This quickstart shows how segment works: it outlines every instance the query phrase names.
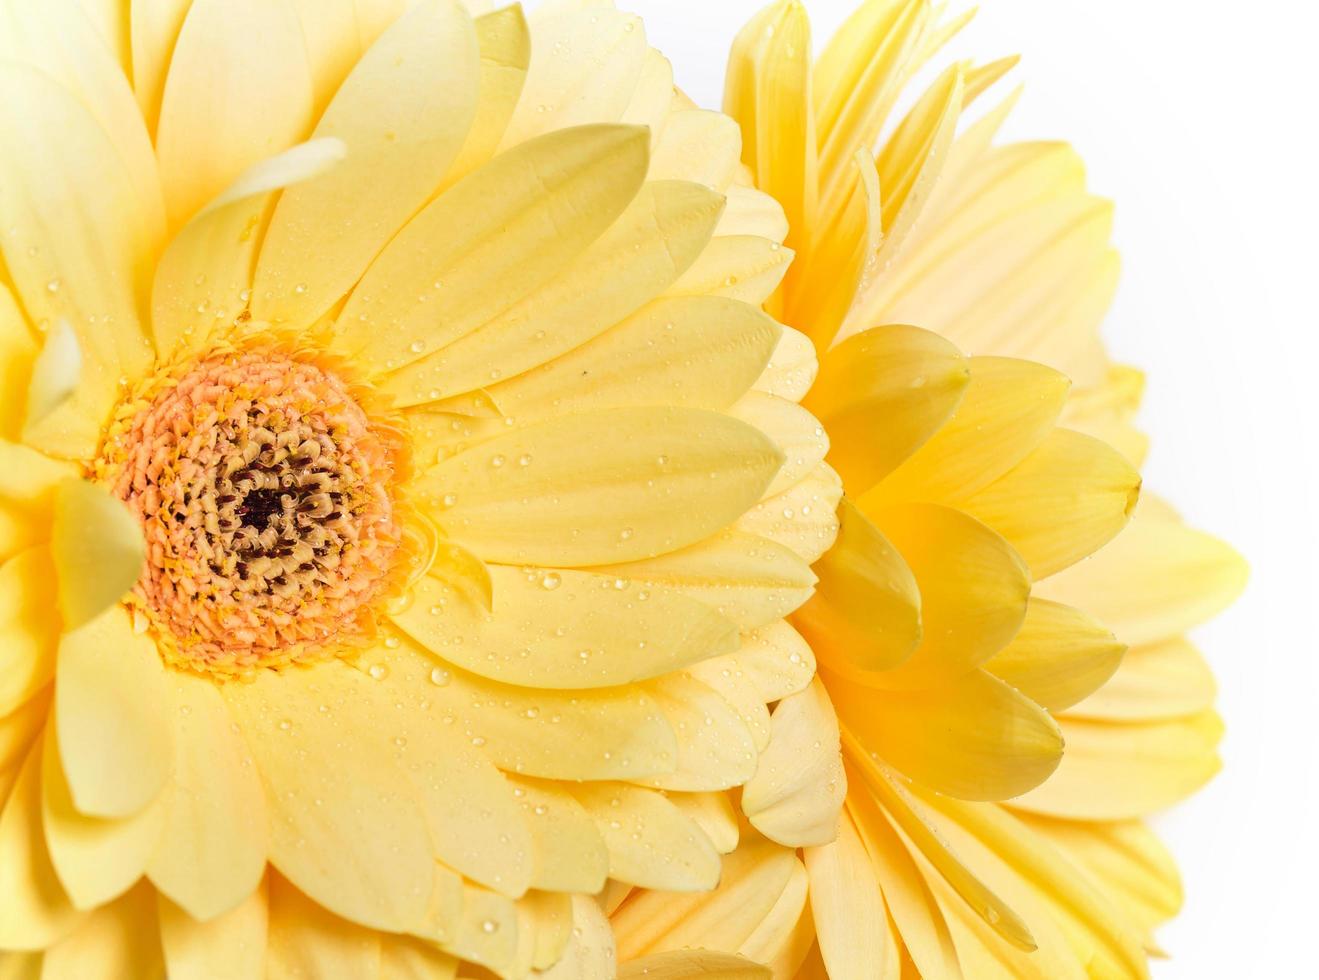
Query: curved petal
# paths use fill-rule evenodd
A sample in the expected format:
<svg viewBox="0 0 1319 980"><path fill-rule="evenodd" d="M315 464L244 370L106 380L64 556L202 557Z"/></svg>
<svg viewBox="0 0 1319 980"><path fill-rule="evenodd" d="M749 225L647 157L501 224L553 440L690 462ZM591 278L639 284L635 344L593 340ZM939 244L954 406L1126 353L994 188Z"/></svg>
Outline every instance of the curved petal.
<svg viewBox="0 0 1319 980"><path fill-rule="evenodd" d="M420 491L439 502L438 523L484 559L510 563L591 566L648 558L697 542L732 522L758 499L782 464L782 455L764 434L739 421L704 410L669 408L631 408L562 417L514 430L438 464L420 477Z"/></svg>
<svg viewBox="0 0 1319 980"><path fill-rule="evenodd" d="M171 702L165 669L152 638L135 632L128 612L116 606L78 629L63 636L58 655L54 717L65 775L77 810L86 815L110 818L130 816L148 805L161 794L174 760L172 722L160 707Z"/></svg>
<svg viewBox="0 0 1319 980"><path fill-rule="evenodd" d="M158 913L165 963L170 980L207 980L218 975L235 980L263 980L266 976L268 900L266 883L262 882L240 905L209 921L199 922L178 906L158 894Z"/></svg>
<svg viewBox="0 0 1319 980"><path fill-rule="evenodd" d="M51 551L59 584L59 605L65 632L71 632L84 626L124 597L138 579L144 563L145 546L140 525L126 507L103 487L84 480L70 478L61 483L56 492L52 527Z"/></svg>

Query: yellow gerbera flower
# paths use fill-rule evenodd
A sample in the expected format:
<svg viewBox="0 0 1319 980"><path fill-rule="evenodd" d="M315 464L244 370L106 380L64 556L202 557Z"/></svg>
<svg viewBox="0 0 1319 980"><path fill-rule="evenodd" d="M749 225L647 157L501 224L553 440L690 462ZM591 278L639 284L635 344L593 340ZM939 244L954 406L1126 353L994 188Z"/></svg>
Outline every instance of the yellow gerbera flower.
<svg viewBox="0 0 1319 980"><path fill-rule="evenodd" d="M529 27L516 6L476 17L454 0L341 4L219 0L125 5L123 17L92 23L77 0L0 6L0 373L0 635L5 667L0 693L0 941L5 969L47 977L452 976L463 959L510 977L613 955L589 895L613 880L676 891L714 887L731 810L723 791L749 780L770 737L767 705L805 689L815 669L811 650L781 619L811 594L811 563L833 542L841 487L822 461L828 446L818 422L798 404L815 369L810 347L758 308L777 285L786 221L773 199L738 182L738 126L675 95L670 71L632 17L587 0L547 5ZM631 969L693 970L706 961L681 955ZM765 258L757 277L738 264L751 251Z"/></svg>
<svg viewBox="0 0 1319 980"><path fill-rule="evenodd" d="M768 308L810 336L822 352L820 377L806 402L824 422L846 491L839 542L817 565L819 592L793 619L818 654L821 682L775 708L772 739L741 799L749 821L715 894L675 897L617 887L606 896L623 955L694 946L738 951L784 977L1145 976L1152 929L1178 908L1176 869L1140 818L1193 792L1216 770L1219 727L1208 669L1181 634L1228 603L1242 586L1243 565L1228 547L1187 528L1156 498L1134 507L1144 440L1129 424L1141 394L1138 374L1108 364L1096 332L1115 284L1117 261L1108 241L1111 206L1085 192L1083 168L1067 146L992 143L1012 99L961 129L962 111L1013 63L948 68L879 142L901 89L966 19L941 24L938 7L920 0L874 0L863 5L814 62L804 5L781 1L760 14L737 38L730 64L725 108L742 123L748 168L786 207L796 262ZM834 821L843 786L828 764L840 741L847 780L841 821ZM1133 524L1105 546L1134 510Z"/></svg>

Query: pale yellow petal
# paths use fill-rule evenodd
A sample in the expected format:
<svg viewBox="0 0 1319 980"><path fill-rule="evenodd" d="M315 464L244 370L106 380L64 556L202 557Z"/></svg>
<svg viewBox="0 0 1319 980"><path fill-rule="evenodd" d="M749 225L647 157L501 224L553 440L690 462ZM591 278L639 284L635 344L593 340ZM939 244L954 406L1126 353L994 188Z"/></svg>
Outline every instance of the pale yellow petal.
<svg viewBox="0 0 1319 980"><path fill-rule="evenodd" d="M267 830L265 795L252 755L242 735L234 731L234 722L213 683L185 673L173 673L170 680L173 709L169 710L174 726L175 760L161 804L165 829L146 869L154 885L197 920L210 920L239 906L259 884L266 864Z"/></svg>
<svg viewBox="0 0 1319 980"><path fill-rule="evenodd" d="M505 133L501 148L505 150L540 134L567 127L623 121L645 67L648 48L642 23L635 15L613 10L612 5L557 15L542 15L533 20L531 61L521 99Z"/></svg>
<svg viewBox="0 0 1319 980"><path fill-rule="evenodd" d="M95 909L74 932L47 949L42 966L42 980L84 980L90 976L133 977L161 977L164 969L154 893L147 884L141 884L114 902Z"/></svg>
<svg viewBox="0 0 1319 980"><path fill-rule="evenodd" d="M806 562L786 547L767 539L735 531L726 531L699 543L655 558L602 568L641 585L673 590L705 604L744 630L768 625L800 606L809 597L816 578Z"/></svg>
<svg viewBox="0 0 1319 980"><path fill-rule="evenodd" d="M138 378L152 358L151 347L141 328L140 314L160 229L158 210L150 214L134 185L130 170L92 113L53 79L29 67L9 63L0 72L0 142L24 147L24 152L6 154L0 162L0 229L6 263L28 315L41 327L65 318L76 330L85 363L78 394L28 436L47 451L70 457L89 457L95 452L100 429L119 393L120 377Z"/></svg>
<svg viewBox="0 0 1319 980"><path fill-rule="evenodd" d="M1242 592L1249 572L1245 563L1233 549L1217 539L1139 507L1129 528L1093 557L1040 584L1041 595L1082 608L1114 631L1118 639L1134 646L1174 636L1218 613Z"/></svg>
<svg viewBox="0 0 1319 980"><path fill-rule="evenodd" d="M729 794L716 792L704 793L668 793L667 798L695 822L710 840L719 854L727 854L736 848L740 837L738 816Z"/></svg>
<svg viewBox="0 0 1319 980"><path fill-rule="evenodd" d="M669 588L646 586L609 576L554 569L525 572L505 566L491 566L495 606L491 612L455 597L447 587L429 575L416 584L413 604L392 616L397 625L443 661L484 677L525 688L578 689L615 686L661 674L736 648L736 626L714 610Z"/></svg>
<svg viewBox="0 0 1319 980"><path fill-rule="evenodd" d="M845 498L839 509L840 529L837 542L813 568L819 580L814 596L795 613L793 620L821 659L837 671L884 671L897 666L911 655L921 640L921 596L915 577L901 555L865 515Z"/></svg>
<svg viewBox="0 0 1319 980"><path fill-rule="evenodd" d="M870 492L876 499L941 501L963 499L988 485L1022 461L1051 431L1067 397L1069 382L1063 375L1037 364L1003 358L977 357L970 360L971 377L962 399L949 421L920 449Z"/></svg>
<svg viewBox="0 0 1319 980"><path fill-rule="evenodd" d="M170 225L179 227L256 162L278 154L305 137L312 121L312 86L302 28L291 0L193 0L178 35L164 86L156 144Z"/></svg>
<svg viewBox="0 0 1319 980"><path fill-rule="evenodd" d="M837 511L843 496L842 481L828 463L819 463L814 470L794 486L775 496L764 498L737 520L733 526L735 532L764 538L788 549L804 562L814 563L834 544L839 530Z"/></svg>
<svg viewBox="0 0 1319 980"><path fill-rule="evenodd" d="M381 934L335 916L299 891L281 875L272 873L268 879L268 914L266 964L266 976L274 980L281 978L332 976L344 980L377 980L381 962Z"/></svg>
<svg viewBox="0 0 1319 980"><path fill-rule="evenodd" d="M768 194L756 189L735 184L726 189L727 202L724 213L716 230L716 237L751 236L762 238L782 245L788 234L788 221L781 204Z"/></svg>
<svg viewBox="0 0 1319 980"><path fill-rule="evenodd" d="M380 980L453 980L459 965L459 961L428 943L411 937L382 935L381 942Z"/></svg>
<svg viewBox="0 0 1319 980"><path fill-rule="evenodd" d="M446 183L455 181L488 161L495 153L504 135L518 103L526 80L532 53L532 44L527 22L520 6L513 5L477 17L475 24L481 62L478 102L473 123L461 152L445 179Z"/></svg>
<svg viewBox="0 0 1319 980"><path fill-rule="evenodd" d="M152 290L152 328L157 348L168 357L180 343L203 344L213 326L227 327L246 306L251 293L253 263L260 240L256 230L267 215L275 191L318 176L343 160L347 149L341 141L327 138L300 144L248 168L237 180L193 217L168 246L157 265Z"/></svg>
<svg viewBox="0 0 1319 980"><path fill-rule="evenodd" d="M437 522L484 559L522 564L600 565L651 557L700 541L734 520L759 498L781 465L782 455L764 434L732 418L702 410L671 408L628 408L563 417L515 430L429 469L420 480L420 491L442 504Z"/></svg>
<svg viewBox="0 0 1319 980"><path fill-rule="evenodd" d="M726 235L712 239L698 259L671 287L670 292L679 295L718 295L759 306L777 289L794 258L794 253L773 241L753 235Z"/></svg>
<svg viewBox="0 0 1319 980"><path fill-rule="evenodd" d="M1214 711L1210 710L1177 719L1125 724L1062 718L1060 722L1067 749L1056 773L1042 785L1012 803L1033 813L1075 819L1119 820L1148 815L1184 799L1203 786L1222 767L1217 748L1223 732L1223 722Z"/></svg>
<svg viewBox="0 0 1319 980"><path fill-rule="evenodd" d="M117 606L62 638L58 658L54 716L64 769L76 808L83 814L109 818L126 817L144 808L160 794L174 762L172 721L161 708L171 702L166 673L153 639L135 632L129 613Z"/></svg>
<svg viewBox="0 0 1319 980"><path fill-rule="evenodd" d="M51 537L51 551L59 584L59 606L65 632L71 632L88 623L121 599L135 584L143 567L145 548L140 525L124 504L98 484L72 478L62 481L56 492Z"/></svg>
<svg viewBox="0 0 1319 980"><path fill-rule="evenodd" d="M141 878L162 831L163 811L157 801L129 817L109 819L85 816L75 808L64 773L53 725L47 725L42 759L42 818L47 845L53 867L71 901L79 908L92 909L112 901L122 895Z"/></svg>
<svg viewBox="0 0 1319 980"><path fill-rule="evenodd" d="M1052 575L1095 552L1120 532L1136 505L1141 485L1140 475L1120 453L1092 437L1064 429L1055 429L1019 464L999 479L965 499L959 506L1003 535L1027 562L1036 580Z"/></svg>
<svg viewBox="0 0 1319 980"><path fill-rule="evenodd" d="M1081 703L1070 706L1067 713L1069 717L1116 721L1133 721L1163 719L1198 713L1212 706L1217 692L1217 685L1212 671L1202 654L1185 638L1175 638L1152 644L1130 648L1111 678Z"/></svg>
<svg viewBox="0 0 1319 980"><path fill-rule="evenodd" d="M163 951L169 978L173 980L208 980L219 975L231 980L263 980L266 976L268 901L266 885L264 881L242 903L225 913L206 922L199 922L162 895L158 895L158 913Z"/></svg>
<svg viewBox="0 0 1319 980"><path fill-rule="evenodd" d="M681 892L709 890L718 883L720 872L720 856L698 823L658 792L620 783L589 783L572 787L573 794L595 821L608 852L610 877L641 887Z"/></svg>
<svg viewBox="0 0 1319 980"><path fill-rule="evenodd" d="M926 687L941 678L957 676L981 663L1006 645L1016 635L1025 615L1032 582L1022 559L1001 536L958 509L929 504L904 504L882 507L867 506L863 501L863 511L896 548L914 576L920 592L922 639L912 656L896 667L884 672L849 673L853 677L884 687Z"/></svg>
<svg viewBox="0 0 1319 980"><path fill-rule="evenodd" d="M772 974L769 968L742 957L726 953L695 949L684 949L655 954L623 963L618 974L619 980L686 980L699 977L715 980L770 980Z"/></svg>
<svg viewBox="0 0 1319 980"><path fill-rule="evenodd" d="M576 895L572 897L573 927L565 953L554 966L534 975L542 980L617 980L616 945L609 921L592 898Z"/></svg>
<svg viewBox="0 0 1319 980"><path fill-rule="evenodd" d="M754 774L756 765L756 747L753 735L737 709L711 687L684 673L675 673L645 683L644 689L656 701L677 738L676 766L673 771L640 781L665 789L684 791L701 791L726 789L743 784Z"/></svg>
<svg viewBox="0 0 1319 980"><path fill-rule="evenodd" d="M1019 690L1042 706L1054 712L1069 708L1107 684L1123 661L1127 648L1117 640L1107 628L1079 610L1043 599L1031 598L1028 603L1026 616L1019 631L1009 644L984 663L984 668Z"/></svg>
<svg viewBox="0 0 1319 980"><path fill-rule="evenodd" d="M656 142L652 156L650 174L652 180L674 179L691 180L721 191L727 187L735 175L741 152L741 135L736 123L721 113L702 109L689 109L674 112L668 116Z"/></svg>
<svg viewBox="0 0 1319 980"><path fill-rule="evenodd" d="M20 391L29 381L35 360L41 348L34 333L7 286L0 282L0 389L10 393ZM0 439L15 440L20 438L25 409L25 405L18 398L8 397L0 405Z"/></svg>
<svg viewBox="0 0 1319 980"><path fill-rule="evenodd" d="M61 885L50 860L42 826L42 748L38 745L30 751L0 816L0 902L4 905L0 919L0 947L8 950L43 949L67 935L84 921L86 914L75 908Z"/></svg>
<svg viewBox="0 0 1319 980"><path fill-rule="evenodd" d="M781 701L773 712L770 744L760 755L756 773L743 789L742 809L754 827L774 841L789 847L821 846L835 839L838 831L839 815L848 789L840 755L838 722L824 685L817 679L810 687Z"/></svg>
<svg viewBox="0 0 1319 980"><path fill-rule="evenodd" d="M48 540L52 521L57 487L66 479L78 476L78 470L75 466L55 460L25 446L0 439L0 558L8 559L31 545Z"/></svg>
<svg viewBox="0 0 1319 980"><path fill-rule="evenodd" d="M845 810L840 820L837 840L804 850L804 859L809 878L811 904L821 955L833 980L867 980L887 976L888 965L898 956L887 929L881 927L887 917L883 896L871 862L850 815Z"/></svg>
<svg viewBox="0 0 1319 980"><path fill-rule="evenodd" d="M971 366L956 348L935 334L912 326L877 327L850 338L827 353L821 360L820 377L805 403L832 434L831 464L838 470L855 496L861 494L894 471L942 429L962 401L972 377Z"/></svg>
<svg viewBox="0 0 1319 980"><path fill-rule="evenodd" d="M135 0L129 8L133 89L147 128L153 135L156 131L166 79L173 51L191 4L191 0Z"/></svg>
<svg viewBox="0 0 1319 980"><path fill-rule="evenodd" d="M533 887L555 891L595 894L604 886L608 876L609 855L594 821L567 789L550 783L510 775L514 794L524 811L534 817L529 822L537 856Z"/></svg>
<svg viewBox="0 0 1319 980"><path fill-rule="evenodd" d="M294 0L306 42L307 56L313 84L315 114L319 116L351 70L381 34L411 6L407 0Z"/></svg>
<svg viewBox="0 0 1319 980"><path fill-rule="evenodd" d="M953 797L972 800L1000 800L1015 797L1037 786L1058 768L1063 752L1063 737L1057 724L1046 711L990 674L977 670L928 691L881 692L845 682L830 683L830 691L845 731L849 729L866 752L874 752L912 779Z"/></svg>
<svg viewBox="0 0 1319 980"><path fill-rule="evenodd" d="M533 417L569 412L629 406L668 405L719 410L728 408L749 389L762 372L778 338L779 326L755 307L717 296L668 298L652 302L631 317L582 346L522 376L488 390L506 416ZM729 413L755 426L756 421L736 410Z"/></svg>
<svg viewBox="0 0 1319 980"><path fill-rule="evenodd" d="M282 194L261 251L253 291L252 313L259 319L307 326L345 295L380 250L428 199L461 149L474 115L479 89L479 56L475 32L468 14L449 0L426 0L390 26L355 65L313 131L313 137L338 137L349 147L345 165Z"/></svg>
<svg viewBox="0 0 1319 980"><path fill-rule="evenodd" d="M54 675L59 629L57 619L51 614L56 605L55 571L46 548L37 545L22 552L0 565L0 716L6 716L27 702L46 686Z"/></svg>
<svg viewBox="0 0 1319 980"><path fill-rule="evenodd" d="M48 328L40 352L32 363L31 374L27 387L26 411L24 416L23 429L25 440L39 445L43 423L76 393L82 374L82 354L76 334L66 320L60 319Z"/></svg>

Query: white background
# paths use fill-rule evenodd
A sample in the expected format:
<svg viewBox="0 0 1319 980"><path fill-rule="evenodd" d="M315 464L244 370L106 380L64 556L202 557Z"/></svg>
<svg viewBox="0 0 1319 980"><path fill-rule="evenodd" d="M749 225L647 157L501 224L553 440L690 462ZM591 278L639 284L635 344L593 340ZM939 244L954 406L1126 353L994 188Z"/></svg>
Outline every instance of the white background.
<svg viewBox="0 0 1319 980"><path fill-rule="evenodd" d="M1066 138L1086 157L1092 189L1118 201L1116 239L1124 260L1124 283L1106 328L1117 356L1148 371L1149 387L1142 422L1155 439L1146 485L1171 498L1191 521L1232 541L1254 566L1249 592L1233 609L1197 635L1221 678L1220 708L1228 723L1224 772L1202 795L1159 822L1183 868L1187 891L1186 911L1159 937L1173 958L1154 966L1156 980L1316 976L1312 950L1319 883L1319 533L1318 343L1319 221L1316 60L1319 22L1308 1L1260 0L1247 4L1202 0L983 0L977 19L949 48L946 58L1024 55L1013 76L1027 88L1005 132L1011 138ZM643 14L651 41L672 58L680 85L703 105L718 106L727 47L737 28L761 5L759 0L619 0L619 6ZM854 0L807 0L818 44L852 9Z"/></svg>

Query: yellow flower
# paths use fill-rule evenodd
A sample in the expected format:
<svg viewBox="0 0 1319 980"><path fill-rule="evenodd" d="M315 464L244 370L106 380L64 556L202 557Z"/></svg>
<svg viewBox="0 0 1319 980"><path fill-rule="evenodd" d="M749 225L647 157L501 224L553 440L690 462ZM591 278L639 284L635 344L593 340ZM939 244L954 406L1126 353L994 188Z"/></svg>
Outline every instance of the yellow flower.
<svg viewBox="0 0 1319 980"><path fill-rule="evenodd" d="M637 19L595 2L553 3L527 24L516 6L475 17L453 0L322 5L261 0L132 3L122 18L93 23L76 0L5 3L0 45L0 364L5 384L0 429L0 786L0 945L4 970L58 977L450 976L464 959L506 976L616 969L594 894L610 879L677 891L714 887L731 810L724 792L749 780L769 739L769 705L807 688L815 666L810 649L783 621L815 584L809 566L834 540L840 485L822 461L828 446L818 422L798 404L815 369L810 347L759 309L782 273L783 211L740 179L738 126L675 95L669 64L648 46ZM681 954L657 962L679 976L706 961ZM752 251L765 259L754 277L739 262Z"/></svg>
<svg viewBox="0 0 1319 980"><path fill-rule="evenodd" d="M725 107L743 126L746 166L786 207L796 261L767 309L810 336L820 351L820 375L805 403L824 423L846 491L838 544L817 563L818 593L791 618L819 658L820 682L775 707L771 740L741 798L747 818L716 893L675 897L618 886L605 896L624 958L692 945L738 952L786 977L1146 976L1152 929L1176 911L1181 896L1174 866L1141 819L1195 791L1218 767L1212 677L1182 634L1232 600L1243 583L1243 564L1225 545L1189 529L1156 497L1135 504L1145 439L1130 426L1143 383L1136 372L1109 364L1097 335L1118 271L1108 239L1111 205L1088 194L1077 156L1062 144L993 144L1012 97L965 127L963 113L1013 62L950 66L891 127L888 119L906 83L960 26L924 0L874 0L864 3L812 64L810 30L802 3L776 2L745 27L731 53Z"/></svg>

